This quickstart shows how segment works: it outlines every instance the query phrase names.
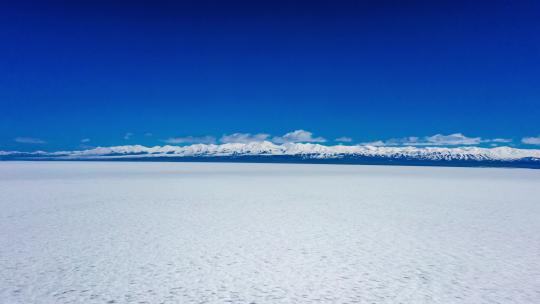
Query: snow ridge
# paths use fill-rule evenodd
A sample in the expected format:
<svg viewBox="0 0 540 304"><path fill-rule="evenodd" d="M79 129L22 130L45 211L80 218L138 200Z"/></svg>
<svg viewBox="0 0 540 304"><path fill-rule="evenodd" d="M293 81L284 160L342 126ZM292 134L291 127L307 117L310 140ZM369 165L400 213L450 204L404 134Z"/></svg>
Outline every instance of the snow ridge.
<svg viewBox="0 0 540 304"><path fill-rule="evenodd" d="M160 157L208 157L231 156L298 156L306 158L324 159L350 157L367 157L400 158L427 160L465 160L488 161L511 161L523 159L540 161L540 149L522 149L507 147L484 148L478 147L459 147L455 148L435 147L385 147L365 145L354 145L350 146L342 145L329 146L309 143L291 143L277 144L267 141L261 142L214 144L197 144L186 146L174 146L170 145L149 147L138 145L130 145L106 147L101 147L85 150L49 152L39 151L32 152L0 151L0 156L9 157L27 157L65 159L133 158Z"/></svg>

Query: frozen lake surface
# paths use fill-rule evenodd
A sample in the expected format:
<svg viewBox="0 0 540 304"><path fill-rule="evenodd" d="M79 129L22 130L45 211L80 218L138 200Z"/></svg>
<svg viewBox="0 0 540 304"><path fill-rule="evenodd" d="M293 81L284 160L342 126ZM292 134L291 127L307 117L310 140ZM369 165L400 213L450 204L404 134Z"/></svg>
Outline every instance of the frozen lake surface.
<svg viewBox="0 0 540 304"><path fill-rule="evenodd" d="M189 163L53 162L2 162L0 166L0 303L389 303L540 303L540 170L513 169L261 164Z"/></svg>

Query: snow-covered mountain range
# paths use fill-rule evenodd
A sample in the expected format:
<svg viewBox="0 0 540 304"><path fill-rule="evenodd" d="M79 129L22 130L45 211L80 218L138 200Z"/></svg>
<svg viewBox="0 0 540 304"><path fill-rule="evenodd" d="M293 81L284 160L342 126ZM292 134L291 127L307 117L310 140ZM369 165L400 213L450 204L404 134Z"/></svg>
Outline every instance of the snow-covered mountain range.
<svg viewBox="0 0 540 304"><path fill-rule="evenodd" d="M436 147L384 147L364 145L340 145L330 146L306 143L293 143L277 144L266 141L261 142L216 144L197 144L186 146L161 146L147 147L140 145L133 145L106 147L100 147L84 150L50 152L40 151L32 152L0 151L0 159L68 159L75 160L116 159L182 158L187 157L191 158L204 157L252 157L289 156L301 159L309 159L314 160L323 159L363 158L404 159L441 161L516 161L523 160L540 163L540 149L521 149L509 147L484 148L478 147L458 147L454 148Z"/></svg>

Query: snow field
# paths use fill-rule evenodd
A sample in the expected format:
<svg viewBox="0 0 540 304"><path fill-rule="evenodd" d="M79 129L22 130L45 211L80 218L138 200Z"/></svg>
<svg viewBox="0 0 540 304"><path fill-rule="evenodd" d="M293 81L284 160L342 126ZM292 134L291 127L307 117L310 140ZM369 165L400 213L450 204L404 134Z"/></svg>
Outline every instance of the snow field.
<svg viewBox="0 0 540 304"><path fill-rule="evenodd" d="M540 170L522 169L353 166L269 164L84 162L1 162L0 167L0 303L377 303L540 303Z"/></svg>

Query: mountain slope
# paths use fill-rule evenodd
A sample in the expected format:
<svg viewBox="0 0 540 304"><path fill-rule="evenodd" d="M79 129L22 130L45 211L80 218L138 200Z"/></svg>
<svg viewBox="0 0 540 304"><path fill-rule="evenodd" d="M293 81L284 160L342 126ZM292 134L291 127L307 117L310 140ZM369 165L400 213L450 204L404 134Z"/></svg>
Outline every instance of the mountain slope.
<svg viewBox="0 0 540 304"><path fill-rule="evenodd" d="M85 150L49 152L40 151L32 152L0 151L0 159L8 160L13 159L47 159L70 160L116 160L127 159L150 160L193 160L224 159L247 160L251 161L256 160L284 162L315 162L319 161L332 162L362 163L375 160L382 161L427 161L444 163L449 162L464 162L476 164L493 163L524 163L540 164L540 149L520 149L508 147L485 148L475 147L459 147L455 148L433 147L380 147L363 145L349 146L342 145L328 146L318 144L288 143L279 145L266 141L261 142L241 143L231 143L218 145L210 144L197 144L186 146L161 146L147 147L140 145L101 147Z"/></svg>

